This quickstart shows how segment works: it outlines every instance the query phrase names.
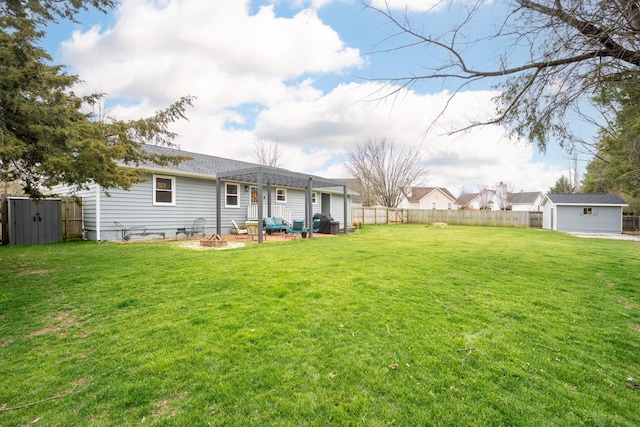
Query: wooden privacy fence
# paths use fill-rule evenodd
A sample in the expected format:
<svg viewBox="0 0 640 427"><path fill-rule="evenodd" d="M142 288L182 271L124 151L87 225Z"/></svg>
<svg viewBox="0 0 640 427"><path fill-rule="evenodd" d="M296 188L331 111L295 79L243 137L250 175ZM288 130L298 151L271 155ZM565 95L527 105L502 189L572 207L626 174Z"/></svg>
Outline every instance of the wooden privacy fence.
<svg viewBox="0 0 640 427"><path fill-rule="evenodd" d="M487 226L504 227L530 227L529 212L511 211L473 210L409 210L409 223L418 224L427 224L435 222L440 222L452 225Z"/></svg>
<svg viewBox="0 0 640 427"><path fill-rule="evenodd" d="M408 209L397 209L381 207L359 207L357 208L352 208L352 222L355 224L398 224L407 223L408 218L407 215Z"/></svg>
<svg viewBox="0 0 640 427"><path fill-rule="evenodd" d="M635 231L640 230L640 216L629 216L625 215L624 217L623 215L623 231Z"/></svg>
<svg viewBox="0 0 640 427"><path fill-rule="evenodd" d="M358 207L352 209L352 223L369 224L397 224L401 223L414 224L428 224L438 222L454 225L465 225L511 227L521 227L542 228L542 213L535 212L515 211L465 210L435 210L403 209Z"/></svg>
<svg viewBox="0 0 640 427"><path fill-rule="evenodd" d="M82 201L83 200L69 197L62 197L62 211L61 215L63 239L64 241L77 240L81 240L83 236L83 226Z"/></svg>

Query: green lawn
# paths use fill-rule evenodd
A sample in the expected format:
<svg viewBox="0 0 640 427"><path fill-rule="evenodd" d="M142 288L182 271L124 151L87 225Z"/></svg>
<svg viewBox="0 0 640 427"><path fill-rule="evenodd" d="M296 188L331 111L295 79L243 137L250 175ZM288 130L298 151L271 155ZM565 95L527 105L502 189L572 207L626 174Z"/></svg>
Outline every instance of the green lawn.
<svg viewBox="0 0 640 427"><path fill-rule="evenodd" d="M51 425L284 426L312 425L321 426L516 425L521 426L640 425L640 391L631 387L640 383L640 246L634 242L585 239L539 230L472 227L404 226L368 226L351 235L248 246L242 249L195 251L166 243L100 244L89 242L23 247L0 247L0 426Z"/></svg>

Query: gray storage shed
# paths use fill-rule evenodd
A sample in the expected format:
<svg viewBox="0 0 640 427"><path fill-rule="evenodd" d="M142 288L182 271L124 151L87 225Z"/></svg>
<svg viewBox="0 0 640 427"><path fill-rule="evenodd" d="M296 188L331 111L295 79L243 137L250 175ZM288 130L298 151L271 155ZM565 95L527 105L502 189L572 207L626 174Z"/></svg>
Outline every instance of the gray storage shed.
<svg viewBox="0 0 640 427"><path fill-rule="evenodd" d="M7 222L7 236L3 236L3 243L13 245L48 243L62 242L61 199L44 199L36 200L27 198L13 197L6 198Z"/></svg>
<svg viewBox="0 0 640 427"><path fill-rule="evenodd" d="M601 233L622 233L622 208L629 205L623 199L613 194L547 194L541 204L543 208L543 228L552 230L568 232Z"/></svg>

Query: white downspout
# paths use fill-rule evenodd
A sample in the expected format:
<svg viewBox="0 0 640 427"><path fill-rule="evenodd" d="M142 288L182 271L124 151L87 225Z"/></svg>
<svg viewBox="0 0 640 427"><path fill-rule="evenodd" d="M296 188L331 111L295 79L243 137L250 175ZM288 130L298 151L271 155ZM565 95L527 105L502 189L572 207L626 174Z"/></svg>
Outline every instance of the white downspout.
<svg viewBox="0 0 640 427"><path fill-rule="evenodd" d="M100 198L100 185L96 184L96 240L101 243L101 219Z"/></svg>

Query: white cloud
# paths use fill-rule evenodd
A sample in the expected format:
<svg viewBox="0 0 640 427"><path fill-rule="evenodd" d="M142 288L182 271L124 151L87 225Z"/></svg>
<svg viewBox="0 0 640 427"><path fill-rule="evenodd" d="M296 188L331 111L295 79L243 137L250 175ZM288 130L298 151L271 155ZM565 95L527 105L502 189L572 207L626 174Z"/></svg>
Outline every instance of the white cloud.
<svg viewBox="0 0 640 427"><path fill-rule="evenodd" d="M388 8L392 10L402 10L422 12L431 12L441 10L450 2L445 0L371 0L371 5L376 8L384 10Z"/></svg>
<svg viewBox="0 0 640 427"><path fill-rule="evenodd" d="M308 6L315 10L322 8L335 1L336 0L287 0L291 5L296 8L302 8ZM349 1L347 0L338 0L341 1Z"/></svg>
<svg viewBox="0 0 640 427"><path fill-rule="evenodd" d="M468 122L461 117L483 118L492 106L491 100L496 92L461 92L452 100L438 126L425 133L434 119L440 114L450 96L446 91L436 94L417 94L411 91L401 91L400 98L383 98L377 101L364 101L393 89L374 84L365 85L352 83L339 86L326 95L303 102L283 103L260 113L256 123L256 131L272 140L278 140L288 146L314 147L320 157L309 156L309 164L319 167L327 158L325 150L329 149L341 153L355 142L383 136L397 143L420 147L429 172L428 185L447 186L454 192L464 187L471 191L480 184L491 185L503 181L525 190L544 190L553 184L562 171L557 168L533 161L533 147L521 141L512 141L506 138L504 129L498 126L487 126L448 136L442 129L458 129ZM339 171L330 165L323 173L338 177L345 174L344 170Z"/></svg>
<svg viewBox="0 0 640 427"><path fill-rule="evenodd" d="M181 96L194 95L199 97L203 106L210 108L252 102L268 104L289 96L296 86L287 86L286 81L307 74L337 73L347 68L361 66L363 62L358 50L345 45L335 31L320 21L314 11L303 10L290 19L276 17L272 6L264 6L254 15L248 14L248 1L230 0L209 0L168 1L160 5L153 1L125 0L118 10L118 21L112 29L104 30L94 28L87 32L75 32L71 40L63 44L63 60L73 65L73 71L92 85L104 84L99 90L108 92L111 96L150 100L160 105L167 104Z"/></svg>
<svg viewBox="0 0 640 427"><path fill-rule="evenodd" d="M248 0L171 0L159 1L123 0L113 28L95 28L74 34L63 46L64 60L86 82L85 91L106 93L123 103L112 106L110 114L120 118L135 118L150 115L184 95L197 95L193 108L186 112L190 120L177 123L174 130L180 135L177 141L182 149L253 162L253 141L260 138L278 142L283 146L282 166L292 170L310 172L334 178L346 176L342 163L345 149L355 142L383 136L402 144L419 145L429 172L425 185L447 186L455 194L463 188L474 191L478 184L493 185L501 181L509 183L516 192L548 189L562 173L558 168L534 161L532 147L506 140L502 128L495 126L474 129L452 136L445 135L445 131L462 127L471 116L477 118L494 109L491 102L494 92L460 92L450 103L438 126L424 133L449 99L449 93L424 94L402 90L396 97L379 97L395 88L375 83L364 84L347 82L322 90L317 82L323 76L341 76L349 70L366 65L358 49L347 46L336 31L321 21L313 10L305 8L290 18L277 17L273 6L264 6L251 15ZM325 4L322 0L315 0L315 6Z"/></svg>
<svg viewBox="0 0 640 427"><path fill-rule="evenodd" d="M463 11L494 4L494 0L482 0L478 1L460 0L369 0L369 4L376 9L393 11L426 13L441 12L452 6L461 6Z"/></svg>

